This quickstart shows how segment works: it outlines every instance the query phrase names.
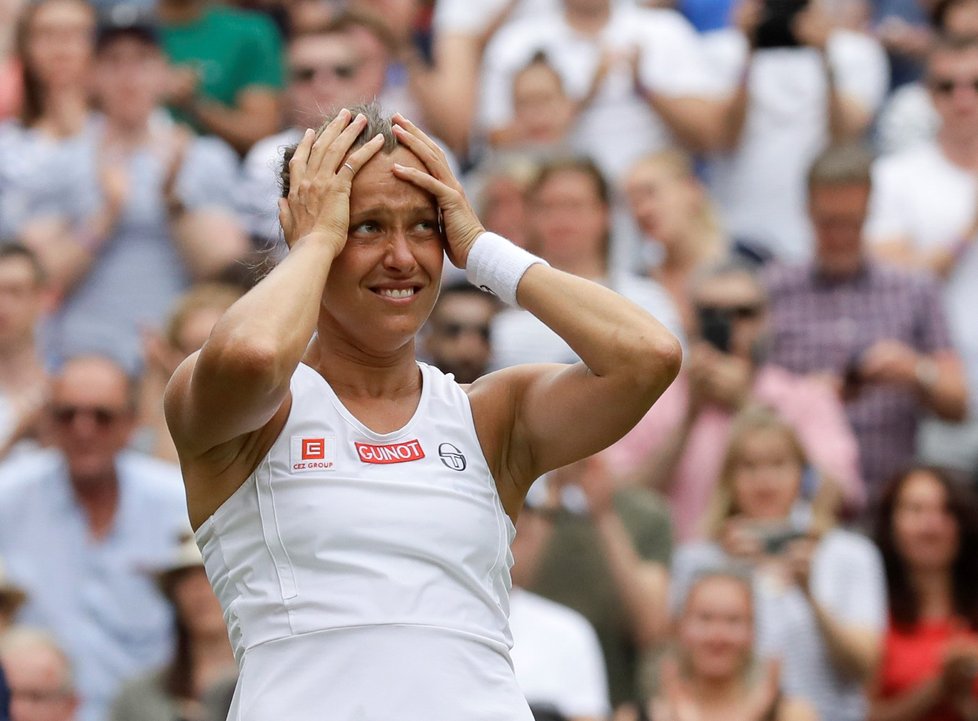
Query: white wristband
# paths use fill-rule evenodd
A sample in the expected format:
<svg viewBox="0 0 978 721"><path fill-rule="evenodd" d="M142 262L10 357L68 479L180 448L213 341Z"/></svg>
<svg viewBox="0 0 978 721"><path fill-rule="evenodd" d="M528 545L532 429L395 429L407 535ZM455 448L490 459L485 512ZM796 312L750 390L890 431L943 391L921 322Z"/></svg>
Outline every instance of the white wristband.
<svg viewBox="0 0 978 721"><path fill-rule="evenodd" d="M469 252L466 265L466 275L469 281L481 289L496 296L509 305L517 306L516 293L519 282L529 267L538 263L549 265L542 259L515 245L506 239L494 233L486 232L478 237Z"/></svg>

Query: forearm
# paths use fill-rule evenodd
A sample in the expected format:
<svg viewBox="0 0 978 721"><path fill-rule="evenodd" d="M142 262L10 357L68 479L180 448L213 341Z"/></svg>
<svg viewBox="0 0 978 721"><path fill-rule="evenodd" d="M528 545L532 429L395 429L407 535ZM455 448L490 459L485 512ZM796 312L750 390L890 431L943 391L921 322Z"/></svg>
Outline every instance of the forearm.
<svg viewBox="0 0 978 721"><path fill-rule="evenodd" d="M830 658L837 669L843 673L860 680L868 678L875 670L879 654L879 643L876 634L860 629L852 629L839 622L816 600L808 593L808 599L814 613L819 630L828 649Z"/></svg>
<svg viewBox="0 0 978 721"><path fill-rule="evenodd" d="M668 623L667 609L668 573L661 565L643 561L636 552L626 529L617 514L609 510L593 520L615 586L631 628L633 638L637 646L644 649L651 647L662 638Z"/></svg>
<svg viewBox="0 0 978 721"><path fill-rule="evenodd" d="M900 695L889 699L875 699L871 702L866 721L918 721L923 718L942 702L944 695L939 679L934 677Z"/></svg>
<svg viewBox="0 0 978 721"><path fill-rule="evenodd" d="M315 330L325 283L339 244L321 235L307 235L297 240L286 257L259 283L234 304L216 324L198 359L196 371L213 373L227 379L239 376L246 383L262 386L270 390L286 388L293 373L303 356Z"/></svg>
<svg viewBox="0 0 978 721"><path fill-rule="evenodd" d="M725 135L723 131L724 111L723 104L717 101L697 98L670 98L645 89L642 93L650 107L663 121L682 146L693 152L706 152L719 148Z"/></svg>
<svg viewBox="0 0 978 721"><path fill-rule="evenodd" d="M864 131L871 119L858 105L844 96L840 91L837 84L834 71L825 52L822 51L822 60L826 82L826 96L829 131L833 141L846 141L859 135Z"/></svg>
<svg viewBox="0 0 978 721"><path fill-rule="evenodd" d="M690 432L695 421L691 414L686 414L679 426L672 431L663 445L658 449L648 454L639 465L626 477L626 485L642 486L658 492L666 493L670 492L674 484L675 474L688 442Z"/></svg>
<svg viewBox="0 0 978 721"><path fill-rule="evenodd" d="M518 286L517 297L519 304L559 335L583 361L592 374L600 378L620 378L632 385L636 383L653 389L657 397L672 381L678 373L682 352L678 342L669 330L641 308L614 292L598 284L538 263L527 270Z"/></svg>
<svg viewBox="0 0 978 721"><path fill-rule="evenodd" d="M918 362L915 381L919 395L926 406L942 419L950 421L962 421L967 414L967 391L966 382L959 362L948 358L932 357L924 357Z"/></svg>
<svg viewBox="0 0 978 721"><path fill-rule="evenodd" d="M193 116L211 132L223 139L240 153L245 153L258 141L273 134L279 130L280 120L277 107L259 111L229 107L215 101L206 99L196 99L190 109Z"/></svg>

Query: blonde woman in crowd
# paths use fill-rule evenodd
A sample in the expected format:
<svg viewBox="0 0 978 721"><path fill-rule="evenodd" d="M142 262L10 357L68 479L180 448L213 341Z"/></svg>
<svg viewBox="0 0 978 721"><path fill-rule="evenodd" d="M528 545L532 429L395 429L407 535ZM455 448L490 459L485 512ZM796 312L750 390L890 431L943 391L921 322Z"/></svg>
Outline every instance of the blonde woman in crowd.
<svg viewBox="0 0 978 721"><path fill-rule="evenodd" d="M683 598L697 573L720 564L739 564L753 573L757 607L758 650L762 656L781 658L784 692L811 702L822 718L833 721L862 721L867 710L862 686L878 663L886 620L885 583L880 555L869 540L835 526L830 503L821 503L818 492L805 489L817 482L802 447L791 427L768 409L752 408L742 413L733 424L728 449L707 516L707 540L680 547L673 560L674 599ZM811 503L805 501L806 494L815 498Z"/></svg>
<svg viewBox="0 0 978 721"><path fill-rule="evenodd" d="M722 228L705 188L697 177L691 157L680 150L668 150L645 156L630 168L624 180L624 190L630 211L645 240L653 242L661 255L650 274L671 296L674 304L681 314L687 331L692 329L694 312L689 296L690 280L698 269L717 262L729 252L729 240Z"/></svg>
<svg viewBox="0 0 978 721"><path fill-rule="evenodd" d="M806 702L784 695L780 687L780 664L773 660L760 665L755 657L754 600L750 577L731 569L714 569L697 576L681 606L675 625L675 643L672 653L662 662L659 691L647 708L649 721L814 721L817 717L813 708Z"/></svg>

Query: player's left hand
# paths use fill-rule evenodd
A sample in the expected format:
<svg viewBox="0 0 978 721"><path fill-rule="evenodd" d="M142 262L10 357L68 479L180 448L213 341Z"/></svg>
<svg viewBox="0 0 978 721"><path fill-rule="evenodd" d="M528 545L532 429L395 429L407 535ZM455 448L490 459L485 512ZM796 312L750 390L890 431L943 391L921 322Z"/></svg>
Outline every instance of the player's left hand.
<svg viewBox="0 0 978 721"><path fill-rule="evenodd" d="M395 164L394 172L397 177L410 182L434 196L442 212L445 233L446 251L452 263L459 268L465 269L469 251L476 240L485 230L465 195L461 185L450 169L445 153L434 141L401 114L396 114L392 117L394 133L400 143L417 156L427 169L427 173L417 169Z"/></svg>

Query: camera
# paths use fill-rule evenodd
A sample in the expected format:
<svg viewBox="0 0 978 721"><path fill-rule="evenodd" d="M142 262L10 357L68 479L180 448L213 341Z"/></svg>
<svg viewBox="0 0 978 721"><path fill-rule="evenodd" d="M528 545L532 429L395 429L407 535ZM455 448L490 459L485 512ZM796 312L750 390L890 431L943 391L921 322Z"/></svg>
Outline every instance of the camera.
<svg viewBox="0 0 978 721"><path fill-rule="evenodd" d="M793 30L793 24L797 15L808 6L808 0L764 0L764 10L762 19L755 31L755 45L758 49L786 47L797 47L800 43Z"/></svg>
<svg viewBox="0 0 978 721"><path fill-rule="evenodd" d="M730 353L732 332L732 321L728 313L720 309L708 307L699 307L697 311L701 338L722 353Z"/></svg>

